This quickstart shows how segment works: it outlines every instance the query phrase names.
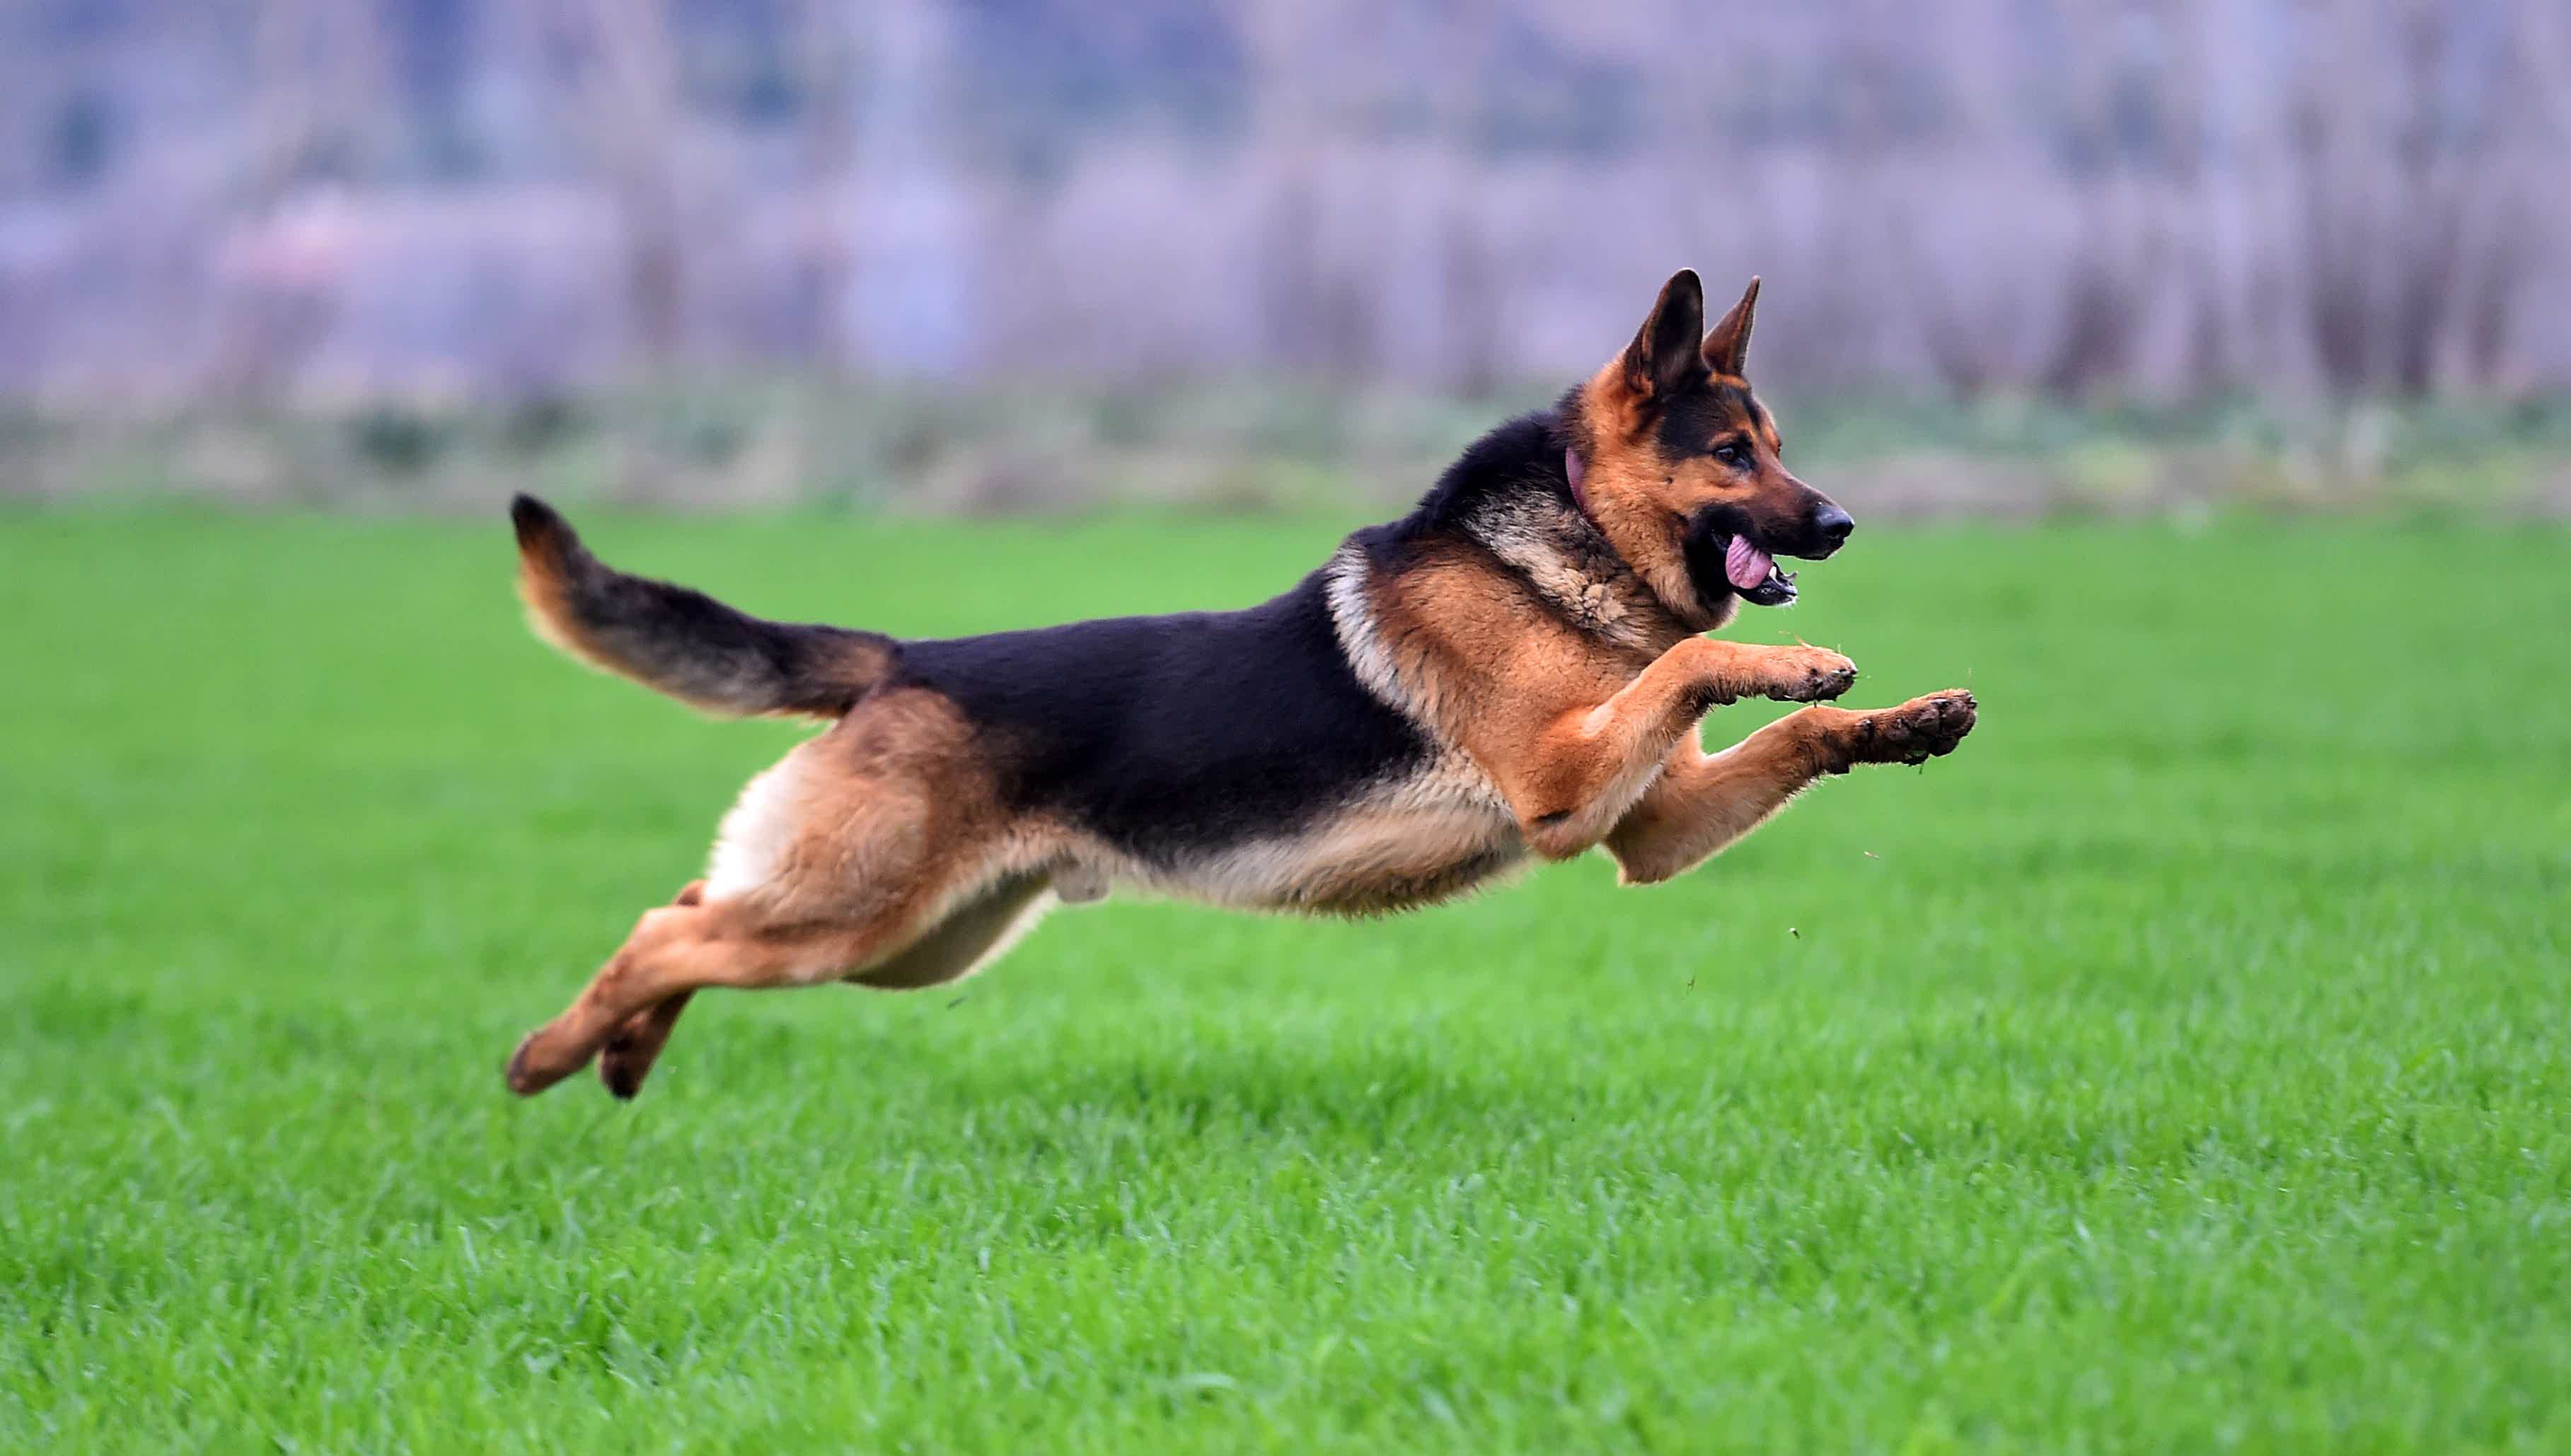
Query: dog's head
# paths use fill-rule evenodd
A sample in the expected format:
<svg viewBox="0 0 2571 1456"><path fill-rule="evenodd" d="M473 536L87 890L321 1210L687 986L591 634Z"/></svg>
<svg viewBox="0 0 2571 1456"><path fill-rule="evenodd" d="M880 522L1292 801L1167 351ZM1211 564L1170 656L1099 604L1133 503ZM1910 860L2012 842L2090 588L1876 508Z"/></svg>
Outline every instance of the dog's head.
<svg viewBox="0 0 2571 1456"><path fill-rule="evenodd" d="M1743 601L1772 607L1795 599L1795 580L1776 566L1777 557L1825 558L1847 539L1854 525L1846 511L1785 469L1775 420L1752 392L1744 370L1760 283L1754 278L1739 302L1707 333L1702 285L1694 270L1682 270L1670 280L1630 346L1572 394L1566 413L1572 445L1566 468L1575 498L1615 549L1674 611L1700 629L1727 623Z"/></svg>

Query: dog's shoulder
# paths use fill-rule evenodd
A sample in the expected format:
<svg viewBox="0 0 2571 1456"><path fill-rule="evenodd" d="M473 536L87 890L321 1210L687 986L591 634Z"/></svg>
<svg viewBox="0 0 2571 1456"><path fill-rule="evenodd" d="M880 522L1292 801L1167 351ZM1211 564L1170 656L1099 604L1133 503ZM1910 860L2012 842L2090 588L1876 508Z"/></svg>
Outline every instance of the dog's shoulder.
<svg viewBox="0 0 2571 1456"><path fill-rule="evenodd" d="M1523 415L1488 433L1464 452L1410 515L1384 529L1388 539L1410 544L1412 558L1449 569L1476 569L1500 577L1570 629L1610 650L1656 652L1684 630L1580 507L1564 467L1568 441L1559 408Z"/></svg>
<svg viewBox="0 0 2571 1456"><path fill-rule="evenodd" d="M1531 683L1575 696L1611 689L1687 632L1579 509L1562 464L1565 445L1556 412L1520 416L1481 438L1458 459L1408 516L1352 535L1324 569L1325 586L1341 645L1358 677L1377 697L1430 726L1449 726L1484 707L1494 692Z"/></svg>

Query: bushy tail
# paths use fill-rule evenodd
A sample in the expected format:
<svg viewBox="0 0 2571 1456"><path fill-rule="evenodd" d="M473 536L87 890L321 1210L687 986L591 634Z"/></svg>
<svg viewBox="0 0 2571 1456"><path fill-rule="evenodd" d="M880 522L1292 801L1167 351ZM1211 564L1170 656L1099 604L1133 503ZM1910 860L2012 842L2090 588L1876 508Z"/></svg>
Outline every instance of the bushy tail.
<svg viewBox="0 0 2571 1456"><path fill-rule="evenodd" d="M748 616L697 591L616 572L589 554L565 519L538 499L519 494L510 507L520 551L519 588L537 635L586 662L716 714L841 716L890 669L894 645L886 636L822 626L782 624Z"/></svg>

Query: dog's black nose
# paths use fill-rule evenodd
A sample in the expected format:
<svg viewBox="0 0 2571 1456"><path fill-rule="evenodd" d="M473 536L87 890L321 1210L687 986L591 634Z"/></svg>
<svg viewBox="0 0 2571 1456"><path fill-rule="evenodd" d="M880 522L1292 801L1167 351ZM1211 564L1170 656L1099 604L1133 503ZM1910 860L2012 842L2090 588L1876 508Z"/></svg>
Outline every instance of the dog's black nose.
<svg viewBox="0 0 2571 1456"><path fill-rule="evenodd" d="M1835 504L1825 503L1816 511L1812 524L1813 531L1826 550L1833 551L1844 542L1853 530L1854 524L1851 516Z"/></svg>

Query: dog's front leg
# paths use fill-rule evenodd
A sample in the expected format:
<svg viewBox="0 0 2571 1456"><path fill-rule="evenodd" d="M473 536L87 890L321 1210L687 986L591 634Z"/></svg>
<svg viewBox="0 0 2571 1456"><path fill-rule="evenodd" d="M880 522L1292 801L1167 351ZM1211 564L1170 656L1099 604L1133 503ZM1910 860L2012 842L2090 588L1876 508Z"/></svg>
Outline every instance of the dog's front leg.
<svg viewBox="0 0 2571 1456"><path fill-rule="evenodd" d="M1542 726L1533 743L1515 757L1517 769L1502 784L1529 847L1548 858L1568 858L1598 843L1647 789L1676 744L1711 708L1753 696L1802 702L1835 697L1854 681L1855 667L1839 654L1808 647L1771 647L1691 637L1669 650L1604 703L1567 711Z"/></svg>
<svg viewBox="0 0 2571 1456"><path fill-rule="evenodd" d="M1868 762L1919 762L1951 751L1974 725L1978 708L1970 693L1957 690L1924 697L1892 709L1858 713L1830 707L1808 708L1764 728L1730 749L1708 756L1691 743L1677 744L1659 777L1605 837L1627 883L1653 883L1686 871L1750 832L1815 779Z"/></svg>

